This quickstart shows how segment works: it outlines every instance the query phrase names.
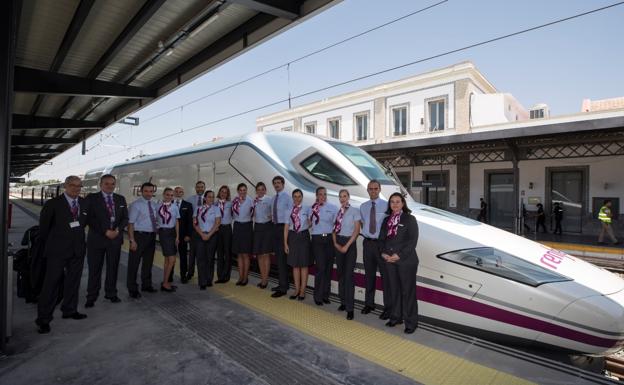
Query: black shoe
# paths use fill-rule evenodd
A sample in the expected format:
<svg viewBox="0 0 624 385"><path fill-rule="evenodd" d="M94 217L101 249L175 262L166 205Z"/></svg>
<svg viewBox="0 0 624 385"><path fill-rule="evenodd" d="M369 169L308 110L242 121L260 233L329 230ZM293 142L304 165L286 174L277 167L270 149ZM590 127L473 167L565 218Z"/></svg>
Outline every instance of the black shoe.
<svg viewBox="0 0 624 385"><path fill-rule="evenodd" d="M142 288L141 291L151 293L155 293L158 291L152 287L145 287L147 288Z"/></svg>
<svg viewBox="0 0 624 385"><path fill-rule="evenodd" d="M200 290L206 290L206 287L208 286L204 285L200 285Z"/></svg>
<svg viewBox="0 0 624 385"><path fill-rule="evenodd" d="M354 312L352 311L348 311L347 314L346 319L349 320L353 320L354 316Z"/></svg>
<svg viewBox="0 0 624 385"><path fill-rule="evenodd" d="M305 295L303 296L298 296L298 300L301 301L305 300Z"/></svg>
<svg viewBox="0 0 624 385"><path fill-rule="evenodd" d="M141 298L141 294L137 291L133 291L135 292L131 292L130 291L129 296L132 298L136 299Z"/></svg>
<svg viewBox="0 0 624 385"><path fill-rule="evenodd" d="M212 283L208 283L207 286L207 287L211 287L214 285Z"/></svg>
<svg viewBox="0 0 624 385"><path fill-rule="evenodd" d="M416 328L417 327L409 328L406 327L404 331L405 334L411 334L415 332Z"/></svg>
<svg viewBox="0 0 624 385"><path fill-rule="evenodd" d="M238 280L240 281L237 281L235 285L238 286L242 286L242 281Z"/></svg>
<svg viewBox="0 0 624 385"><path fill-rule="evenodd" d="M328 299L323 299L322 303L323 302L325 304L331 304L331 301Z"/></svg>
<svg viewBox="0 0 624 385"><path fill-rule="evenodd" d="M403 321L395 321L389 320L391 321L388 321L385 325L389 327L393 327L397 325L403 324Z"/></svg>
<svg viewBox="0 0 624 385"><path fill-rule="evenodd" d="M268 285L269 284L265 284L259 283L258 282L257 287L261 289L266 289Z"/></svg>
<svg viewBox="0 0 624 385"><path fill-rule="evenodd" d="M106 296L105 299L107 299L111 301L111 303L117 303L121 302L121 299L116 295L111 297Z"/></svg>
<svg viewBox="0 0 624 385"><path fill-rule="evenodd" d="M37 330L39 334L45 334L50 333L51 329L48 323L41 323L43 324L38 324L38 330Z"/></svg>
<svg viewBox="0 0 624 385"><path fill-rule="evenodd" d="M246 286L248 284L248 280L247 279L244 281L242 281L240 285L242 286Z"/></svg>
<svg viewBox="0 0 624 385"><path fill-rule="evenodd" d="M75 313L66 315L65 314L61 317L64 319L68 319L81 320L87 318L87 315L82 313L76 312Z"/></svg>
<svg viewBox="0 0 624 385"><path fill-rule="evenodd" d="M369 314L373 309L374 311L374 308L369 306L365 306L361 311L362 314Z"/></svg>
<svg viewBox="0 0 624 385"><path fill-rule="evenodd" d="M279 291L275 291L271 296L273 298L278 298L283 296L287 294L288 293L284 292L277 290Z"/></svg>
<svg viewBox="0 0 624 385"><path fill-rule="evenodd" d="M323 302L321 301L316 301L315 299L315 304L318 306L322 306L323 304Z"/></svg>
<svg viewBox="0 0 624 385"><path fill-rule="evenodd" d="M385 311L381 313L379 317L382 320L387 320L391 317L390 316L389 312Z"/></svg>
<svg viewBox="0 0 624 385"><path fill-rule="evenodd" d="M95 303L96 302L92 300L88 300L85 304L85 308L90 308L94 307Z"/></svg>
<svg viewBox="0 0 624 385"><path fill-rule="evenodd" d="M298 298L298 295L293 295L289 296L290 301L291 300L294 300Z"/></svg>
<svg viewBox="0 0 624 385"><path fill-rule="evenodd" d="M215 284L218 284L225 283L225 281L221 279L219 279L215 281Z"/></svg>
<svg viewBox="0 0 624 385"><path fill-rule="evenodd" d="M175 289L171 288L167 288L162 285L161 284L160 291L171 293L175 291Z"/></svg>
<svg viewBox="0 0 624 385"><path fill-rule="evenodd" d="M186 277L182 277L180 282L183 284L187 284L188 283L188 279Z"/></svg>
<svg viewBox="0 0 624 385"><path fill-rule="evenodd" d="M338 308L339 311L344 311L346 310L346 306L344 305L340 305Z"/></svg>
<svg viewBox="0 0 624 385"><path fill-rule="evenodd" d="M271 290L272 291L274 292L281 291L279 286L274 286L276 287L272 287Z"/></svg>

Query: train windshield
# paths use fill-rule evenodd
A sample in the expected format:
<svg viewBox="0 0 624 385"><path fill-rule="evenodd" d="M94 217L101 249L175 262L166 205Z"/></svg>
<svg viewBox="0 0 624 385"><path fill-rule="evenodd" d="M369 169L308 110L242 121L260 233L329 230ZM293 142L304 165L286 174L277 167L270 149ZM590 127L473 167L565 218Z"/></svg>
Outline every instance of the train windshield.
<svg viewBox="0 0 624 385"><path fill-rule="evenodd" d="M393 180L393 178L389 176L387 170L372 157L360 148L344 143L329 141L330 144L344 155L361 171L370 179L377 179L381 184L390 185L396 185L399 183Z"/></svg>
<svg viewBox="0 0 624 385"><path fill-rule="evenodd" d="M453 262L521 283L536 286L547 283L567 281L572 280L564 276L532 263L491 247L482 247L455 251L439 255L439 258Z"/></svg>

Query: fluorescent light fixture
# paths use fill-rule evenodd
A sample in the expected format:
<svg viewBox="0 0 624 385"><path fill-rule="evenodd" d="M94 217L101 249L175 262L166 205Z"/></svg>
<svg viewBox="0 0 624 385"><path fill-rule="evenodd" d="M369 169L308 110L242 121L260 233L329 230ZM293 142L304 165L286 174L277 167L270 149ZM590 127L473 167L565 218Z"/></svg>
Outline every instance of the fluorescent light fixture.
<svg viewBox="0 0 624 385"><path fill-rule="evenodd" d="M154 66L150 64L141 71L136 75L135 80L138 79L139 79L149 72L153 67Z"/></svg>
<svg viewBox="0 0 624 385"><path fill-rule="evenodd" d="M191 39L212 23L219 17L219 12L215 13L207 19L201 24L199 26L192 30L189 36Z"/></svg>

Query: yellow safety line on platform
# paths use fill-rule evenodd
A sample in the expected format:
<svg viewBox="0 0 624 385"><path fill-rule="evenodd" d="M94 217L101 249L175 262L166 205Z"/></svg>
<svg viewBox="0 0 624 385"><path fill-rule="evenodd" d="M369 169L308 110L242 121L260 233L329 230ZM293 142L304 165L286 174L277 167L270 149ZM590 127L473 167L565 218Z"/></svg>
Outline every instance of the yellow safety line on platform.
<svg viewBox="0 0 624 385"><path fill-rule="evenodd" d="M549 247L561 250L584 252L600 253L618 255L624 255L624 248L610 247L603 247L597 246L576 244L570 243L553 242L547 241L538 241L541 243Z"/></svg>

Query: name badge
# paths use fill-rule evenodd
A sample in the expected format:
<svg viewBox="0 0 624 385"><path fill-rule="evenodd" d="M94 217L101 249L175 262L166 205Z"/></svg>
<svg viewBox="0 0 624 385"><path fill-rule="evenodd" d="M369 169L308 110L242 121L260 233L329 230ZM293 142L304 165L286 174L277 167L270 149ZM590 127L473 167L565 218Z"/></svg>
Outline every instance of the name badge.
<svg viewBox="0 0 624 385"><path fill-rule="evenodd" d="M110 217L111 224L112 223L115 221L115 217L114 216Z"/></svg>
<svg viewBox="0 0 624 385"><path fill-rule="evenodd" d="M78 221L72 221L74 222L70 222L69 226L71 227L69 228L75 228L80 226L80 222Z"/></svg>

